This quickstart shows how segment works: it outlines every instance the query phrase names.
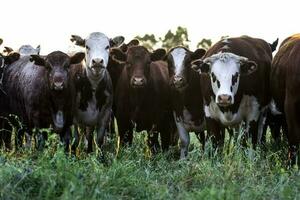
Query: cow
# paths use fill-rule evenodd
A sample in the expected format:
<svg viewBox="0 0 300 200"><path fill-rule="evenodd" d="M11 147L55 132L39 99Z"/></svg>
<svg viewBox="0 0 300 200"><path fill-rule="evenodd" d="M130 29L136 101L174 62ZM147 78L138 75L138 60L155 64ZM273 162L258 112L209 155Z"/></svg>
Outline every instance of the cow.
<svg viewBox="0 0 300 200"><path fill-rule="evenodd" d="M137 39L133 39L128 43L127 44L123 43L120 47L115 47L110 50L109 62L108 63L107 69L110 75L112 82L113 86L113 90L115 93L117 82L122 72L124 65L125 65L124 62L118 62L118 60L122 60L122 57L129 47L139 45L139 41ZM110 134L112 134L113 135L115 130L114 121L114 113L116 112L115 103L113 103L112 110L111 121L109 129L110 129Z"/></svg>
<svg viewBox="0 0 300 200"><path fill-rule="evenodd" d="M166 52L164 49L158 49L153 52L149 52L145 47L138 45L129 47L124 55L117 61L125 63L123 69L116 86L115 100L116 108L116 116L120 139L120 145L123 146L132 144L134 126L136 131L140 131L144 130L148 131L148 145L152 153L155 154L161 149L158 141L158 134L160 133L162 148L164 152L168 149L170 142L172 115L170 104L170 91L168 70L167 63L161 60L165 56Z"/></svg>
<svg viewBox="0 0 300 200"><path fill-rule="evenodd" d="M296 164L296 158L299 152L300 136L299 132L300 128L299 105L300 96L298 93L298 89L300 85L300 80L298 75L300 72L299 64L300 60L299 52L300 54L300 34L296 34L287 38L282 42L278 51L273 60L272 64L270 80L271 90L274 105L272 110L278 114L283 114L284 118L283 122L287 122L287 131L284 131L287 136L289 147L289 160L291 164Z"/></svg>
<svg viewBox="0 0 300 200"><path fill-rule="evenodd" d="M88 153L92 152L93 146L93 133L95 128L97 133L96 140L97 146L101 149L103 144L106 128L110 120L113 98L113 88L111 78L107 69L110 49L115 46L119 46L124 40L124 37L118 36L112 39L108 38L105 34L98 32L92 32L86 39L82 39L80 36L74 35L71 36L71 41L77 45L85 48L85 52L86 58L84 64L78 65L76 68L72 69L73 79L76 84L76 108L74 121L75 127L74 138L74 142L72 146L72 151L75 152L79 142L78 126L80 126L85 133L88 145L87 150Z"/></svg>
<svg viewBox="0 0 300 200"><path fill-rule="evenodd" d="M191 67L191 62L195 60L199 59L207 52L203 49L197 49L194 53L186 48L181 46L178 46L171 49L168 53L167 57L169 76L170 78L171 94L173 113L174 118L181 143L181 153L180 157L185 158L188 153L188 149L190 141L189 132L195 132L197 137L204 147L205 136L204 133L205 124L204 120L203 101L203 97L201 92L200 81L200 77L198 73L194 71Z"/></svg>
<svg viewBox="0 0 300 200"><path fill-rule="evenodd" d="M31 134L33 129L35 127L37 139L37 147L41 150L44 146L47 135L40 129L52 127L54 131L60 134L61 140L65 143L66 151L68 150L70 141L69 139L70 129L73 119L73 110L75 98L74 96L75 90L70 80L69 71L70 65L80 63L84 58L84 53L78 53L71 57L64 53L59 51L55 51L45 56L34 55L28 56L24 56L7 67L4 72L3 81L3 86L5 91L8 95L11 112L19 117L20 121L25 125L23 130ZM19 141L16 145L21 145L22 141Z"/></svg>
<svg viewBox="0 0 300 200"><path fill-rule="evenodd" d="M4 55L0 54L0 146L1 148L4 143L6 149L8 150L12 149L11 142L11 136L12 130L11 121L15 119L10 117L10 109L8 96L3 87L3 73L6 67L17 60L18 60L20 55L17 53L13 53L5 57Z"/></svg>
<svg viewBox="0 0 300 200"><path fill-rule="evenodd" d="M212 136L213 145L223 145L225 132L223 127L232 127L240 125L244 121L246 125L246 136L252 136L252 143L255 148L261 136L263 129L263 123L265 119L264 114L270 101L269 82L269 76L272 58L272 53L270 45L262 39L253 38L247 36L228 38L219 41L208 50L203 58L193 62L193 68L199 72L201 76L201 89L204 99L204 110L206 123L208 131Z"/></svg>
<svg viewBox="0 0 300 200"><path fill-rule="evenodd" d="M35 48L34 48L30 45L22 45L18 50L17 52L20 54L20 57L31 55L39 55L40 53L40 45L39 45ZM14 51L11 47L4 47L5 49L4 48L4 53L8 54L8 56L11 52L15 52Z"/></svg>

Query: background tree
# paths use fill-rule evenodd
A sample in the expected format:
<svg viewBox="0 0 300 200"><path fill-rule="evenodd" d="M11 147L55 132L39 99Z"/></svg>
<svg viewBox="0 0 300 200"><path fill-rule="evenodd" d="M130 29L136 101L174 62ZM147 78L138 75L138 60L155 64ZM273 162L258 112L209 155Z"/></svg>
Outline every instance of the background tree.
<svg viewBox="0 0 300 200"><path fill-rule="evenodd" d="M196 47L198 48L202 48L206 50L208 50L212 45L212 43L211 39L207 39L203 38L197 45Z"/></svg>
<svg viewBox="0 0 300 200"><path fill-rule="evenodd" d="M162 47L167 49L168 50L173 47L176 46L180 45L185 47L188 48L189 48L189 42L190 42L188 38L188 32L186 28L179 26L178 26L174 34L171 30L169 30L162 39L161 37L160 40L162 43Z"/></svg>
<svg viewBox="0 0 300 200"><path fill-rule="evenodd" d="M154 46L159 42L154 35L155 34L145 34L145 35L141 37L142 36L136 36L135 38L139 40L141 45L145 46L147 49L152 50L153 50Z"/></svg>

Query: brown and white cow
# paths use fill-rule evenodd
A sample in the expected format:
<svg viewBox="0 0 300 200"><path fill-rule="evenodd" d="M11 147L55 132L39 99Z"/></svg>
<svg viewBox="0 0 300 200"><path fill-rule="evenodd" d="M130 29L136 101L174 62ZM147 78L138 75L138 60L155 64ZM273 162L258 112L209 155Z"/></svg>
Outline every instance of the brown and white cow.
<svg viewBox="0 0 300 200"><path fill-rule="evenodd" d="M71 39L77 45L85 48L85 53L86 57L85 62L72 69L72 74L73 80L76 84L77 95L76 96L75 133L75 141L72 147L74 152L79 143L78 126L81 126L85 133L88 144L87 152L92 152L93 136L93 132L95 128L97 133L96 141L99 148L102 147L104 140L105 132L110 120L111 112L113 101L113 87L110 75L107 69L109 59L110 49L115 46L119 46L124 41L124 37L120 36L110 39L104 34L99 32L95 32L90 34L85 40L78 36L73 35Z"/></svg>
<svg viewBox="0 0 300 200"><path fill-rule="evenodd" d="M201 75L201 83L202 93L204 97L204 109L208 131L211 133L214 144L223 143L224 139L224 127L236 126L244 121L247 127L246 134L251 134L253 145L257 144L260 134L262 134L263 118L262 112L265 110L270 101L269 88L269 75L272 58L272 52L269 44L263 40L244 36L243 37L229 38L219 41L208 50L202 60L198 60L194 62L194 67Z"/></svg>
<svg viewBox="0 0 300 200"><path fill-rule="evenodd" d="M200 77L198 73L194 71L191 67L191 62L202 57L205 53L205 49L197 49L194 53L184 47L179 46L171 49L167 55L168 67L170 79L171 91L171 97L173 110L173 114L179 136L181 143L181 159L187 156L190 141L189 132L195 132L199 140L204 146L205 138L204 132L205 124L204 120L203 101L203 97L201 92L200 81Z"/></svg>
<svg viewBox="0 0 300 200"><path fill-rule="evenodd" d="M46 56L32 55L21 58L7 67L4 72L3 81L4 89L8 96L9 100L9 105L12 113L17 115L24 124L26 131L31 132L33 128L36 128L38 132L38 147L42 149L46 135L40 133L39 129L52 126L55 132L59 133L66 146L66 150L68 150L69 143L70 125L72 124L73 118L74 97L75 91L70 80L69 71L70 65L80 63L84 57L84 53L78 53L71 57L64 53L59 51L55 51Z"/></svg>
<svg viewBox="0 0 300 200"><path fill-rule="evenodd" d="M300 83L300 76L299 78L300 69L299 65L300 61L300 34L296 34L289 37L283 41L272 63L270 83L271 87L271 91L274 102L274 110L278 112L283 113L286 119L287 127L288 131L285 131L287 135L289 146L289 157L293 165L296 163L296 158L299 152L300 136L300 119L299 115L300 109L299 105L300 99L299 91Z"/></svg>
<svg viewBox="0 0 300 200"><path fill-rule="evenodd" d="M134 126L137 131L148 130L148 145L152 152L155 153L159 150L158 133L160 133L163 150L167 150L169 145L170 135L170 122L172 122L172 115L169 102L170 96L169 80L167 63L160 60L165 56L166 51L162 49L158 49L152 53L142 46L132 46L123 54L123 59L118 62L124 62L125 65L117 84L115 97L116 109L116 113L121 145L130 144L132 143Z"/></svg>

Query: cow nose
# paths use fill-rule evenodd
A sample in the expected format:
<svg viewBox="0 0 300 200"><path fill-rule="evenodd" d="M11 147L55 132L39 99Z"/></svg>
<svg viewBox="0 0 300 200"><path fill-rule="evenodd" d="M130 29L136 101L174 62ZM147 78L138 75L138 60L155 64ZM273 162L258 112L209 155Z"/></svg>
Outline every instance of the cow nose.
<svg viewBox="0 0 300 200"><path fill-rule="evenodd" d="M104 61L105 60L98 58L94 58L96 59L92 59L92 63L93 65L100 64L102 65Z"/></svg>
<svg viewBox="0 0 300 200"><path fill-rule="evenodd" d="M144 85L145 81L145 79L141 77L134 77L133 80L134 85L136 86L140 86Z"/></svg>
<svg viewBox="0 0 300 200"><path fill-rule="evenodd" d="M183 81L183 77L179 76L175 76L174 78L174 82L175 84L178 83L182 83Z"/></svg>
<svg viewBox="0 0 300 200"><path fill-rule="evenodd" d="M232 104L232 99L231 95L221 94L223 95L219 95L218 98L218 102L216 102L220 105L224 106L228 106L228 105Z"/></svg>

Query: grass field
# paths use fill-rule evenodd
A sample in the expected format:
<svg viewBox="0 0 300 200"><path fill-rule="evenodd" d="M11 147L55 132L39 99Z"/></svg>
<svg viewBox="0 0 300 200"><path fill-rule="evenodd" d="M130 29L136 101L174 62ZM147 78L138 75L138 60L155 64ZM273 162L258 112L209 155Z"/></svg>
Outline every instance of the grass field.
<svg viewBox="0 0 300 200"><path fill-rule="evenodd" d="M147 152L145 140L145 134L135 134L134 146L119 151L117 157L114 148L116 141L110 140L105 164L99 162L95 154L87 155L83 153L79 154L77 158L66 155L59 144L57 136L51 136L48 141L48 147L42 152L21 152L17 153L1 152L0 157L0 199L300 199L300 173L297 168L287 169L286 160L286 148L269 144L264 150L259 149L255 151L250 148L243 148L232 142L227 141L222 152L212 151L208 142L204 151L200 148L197 140L193 137L188 160L178 160L174 158L174 150L167 153L150 156Z"/></svg>

